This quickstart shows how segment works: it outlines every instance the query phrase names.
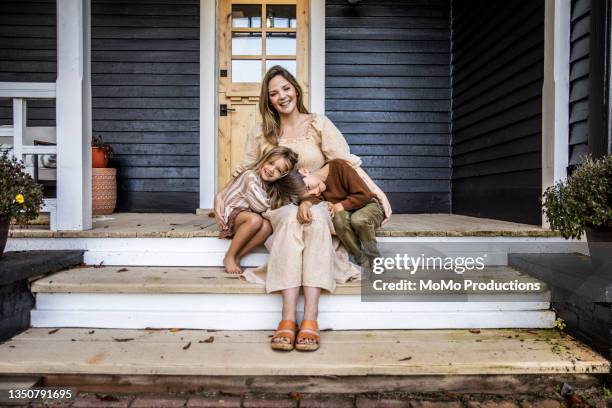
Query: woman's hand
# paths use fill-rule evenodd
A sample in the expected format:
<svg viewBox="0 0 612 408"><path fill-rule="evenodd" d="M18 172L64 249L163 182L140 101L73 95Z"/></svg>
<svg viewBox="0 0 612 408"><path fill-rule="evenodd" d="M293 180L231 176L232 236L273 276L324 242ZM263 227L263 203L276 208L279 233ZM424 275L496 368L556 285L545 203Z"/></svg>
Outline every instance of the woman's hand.
<svg viewBox="0 0 612 408"><path fill-rule="evenodd" d="M228 228L224 220L224 212L223 191L220 192L215 195L214 205L214 209L215 219L218 226L220 230L224 230Z"/></svg>
<svg viewBox="0 0 612 408"><path fill-rule="evenodd" d="M312 216L310 208L312 207L312 203L308 201L304 201L300 203L297 215L297 219L300 224L306 224L311 223L312 219Z"/></svg>

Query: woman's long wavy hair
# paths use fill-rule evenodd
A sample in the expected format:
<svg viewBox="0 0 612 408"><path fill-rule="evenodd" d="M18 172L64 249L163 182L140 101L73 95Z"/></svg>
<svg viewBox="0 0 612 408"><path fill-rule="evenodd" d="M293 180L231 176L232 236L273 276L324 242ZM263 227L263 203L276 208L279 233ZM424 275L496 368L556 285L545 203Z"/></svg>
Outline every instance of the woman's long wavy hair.
<svg viewBox="0 0 612 408"><path fill-rule="evenodd" d="M268 193L269 195L271 208L274 209L279 208L290 203L299 204L301 198L306 194L307 190L306 185L303 180L303 176L296 170L292 170L290 173L271 184L271 187Z"/></svg>
<svg viewBox="0 0 612 408"><path fill-rule="evenodd" d="M301 87L295 77L287 70L281 66L277 65L270 68L266 73L263 79L262 84L259 102L259 108L262 119L262 131L265 138L271 145L278 146L278 142L280 135L280 116L276 109L270 104L269 95L269 83L271 79L279 75L285 79L296 89L297 99L297 108L300 113L309 113L304 104L303 99L303 92Z"/></svg>

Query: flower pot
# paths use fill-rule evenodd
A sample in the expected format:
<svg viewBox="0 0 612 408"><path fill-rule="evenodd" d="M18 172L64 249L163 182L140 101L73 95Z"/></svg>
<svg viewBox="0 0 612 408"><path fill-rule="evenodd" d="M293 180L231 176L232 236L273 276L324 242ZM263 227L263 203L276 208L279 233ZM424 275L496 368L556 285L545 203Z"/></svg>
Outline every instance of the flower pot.
<svg viewBox="0 0 612 408"><path fill-rule="evenodd" d="M591 261L592 266L595 273L611 276L612 274L612 230L608 228L598 228L586 227L586 233Z"/></svg>
<svg viewBox="0 0 612 408"><path fill-rule="evenodd" d="M109 154L109 150L107 147L99 146L92 146L92 168L106 168L108 164Z"/></svg>
<svg viewBox="0 0 612 408"><path fill-rule="evenodd" d="M8 236L9 227L10 221L8 217L0 217L0 258L2 258L2 255L4 251Z"/></svg>
<svg viewBox="0 0 612 408"><path fill-rule="evenodd" d="M92 215L105 215L112 214L116 205L117 196L116 173L116 169L112 168L92 168Z"/></svg>

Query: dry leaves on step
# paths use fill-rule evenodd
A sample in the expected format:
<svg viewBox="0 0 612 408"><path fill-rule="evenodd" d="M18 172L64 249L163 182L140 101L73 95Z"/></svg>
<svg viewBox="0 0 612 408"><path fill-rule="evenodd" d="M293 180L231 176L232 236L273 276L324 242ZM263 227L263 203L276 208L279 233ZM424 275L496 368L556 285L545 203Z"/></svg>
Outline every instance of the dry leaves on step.
<svg viewBox="0 0 612 408"><path fill-rule="evenodd" d="M177 328L172 328L168 330L171 332L178 332L182 330L183 329Z"/></svg>
<svg viewBox="0 0 612 408"><path fill-rule="evenodd" d="M107 402L115 402L119 401L119 399L111 395L107 395L95 394L96 398L99 400Z"/></svg>
<svg viewBox="0 0 612 408"><path fill-rule="evenodd" d="M188 344L182 347L183 350L187 350L191 345L191 342L188 343Z"/></svg>
<svg viewBox="0 0 612 408"><path fill-rule="evenodd" d="M480 330L478 329L470 329L469 332L475 334L480 334Z"/></svg>
<svg viewBox="0 0 612 408"><path fill-rule="evenodd" d="M208 338L204 340L198 341L198 343L213 343L214 341L214 336L212 336L208 337Z"/></svg>
<svg viewBox="0 0 612 408"><path fill-rule="evenodd" d="M403 358L397 361L407 361L412 359L412 357L410 356Z"/></svg>
<svg viewBox="0 0 612 408"><path fill-rule="evenodd" d="M134 338L113 338L114 341L119 342L126 342L134 340Z"/></svg>
<svg viewBox="0 0 612 408"><path fill-rule="evenodd" d="M52 330L51 330L47 333L49 334L53 334L59 331L61 329L57 328Z"/></svg>
<svg viewBox="0 0 612 408"><path fill-rule="evenodd" d="M122 268L118 270L117 269L117 273L126 272L128 271L128 268Z"/></svg>

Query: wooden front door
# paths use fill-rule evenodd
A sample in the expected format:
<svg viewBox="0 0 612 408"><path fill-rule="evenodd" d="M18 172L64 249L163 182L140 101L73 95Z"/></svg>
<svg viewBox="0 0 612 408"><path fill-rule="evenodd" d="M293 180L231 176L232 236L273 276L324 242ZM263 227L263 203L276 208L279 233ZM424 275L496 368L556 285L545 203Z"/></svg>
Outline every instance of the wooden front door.
<svg viewBox="0 0 612 408"><path fill-rule="evenodd" d="M243 158L247 134L250 128L260 120L258 106L261 82L266 70L275 65L282 65L295 75L303 89L305 104L309 107L308 38L308 17L309 11L308 0L221 0L219 4L219 98L220 109L219 126L219 165L218 174L220 187L224 186L229 179L231 171Z"/></svg>

